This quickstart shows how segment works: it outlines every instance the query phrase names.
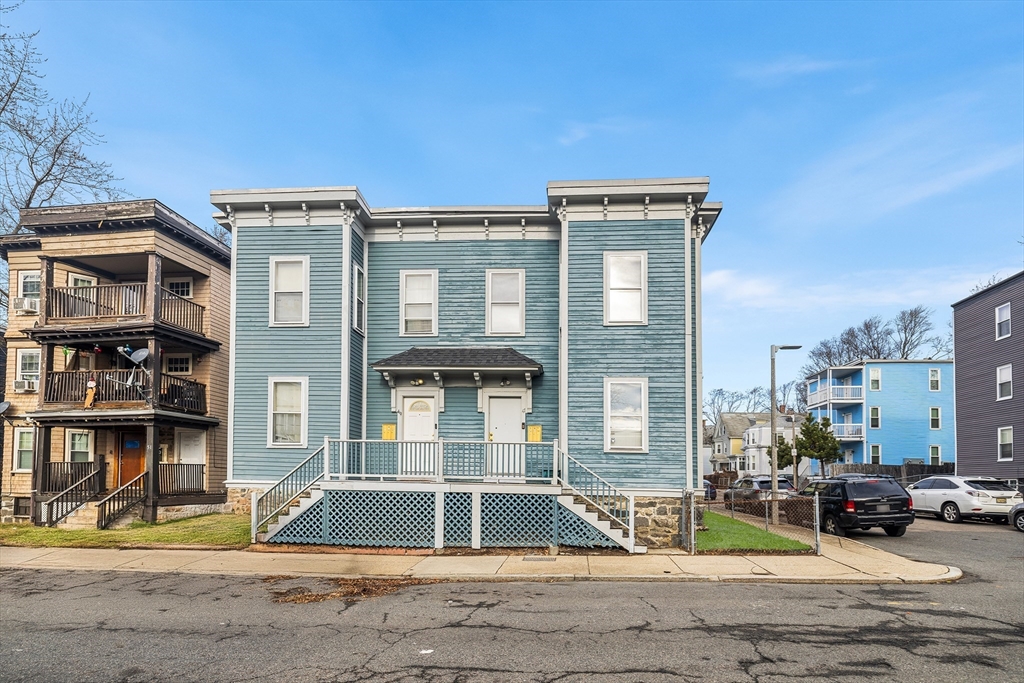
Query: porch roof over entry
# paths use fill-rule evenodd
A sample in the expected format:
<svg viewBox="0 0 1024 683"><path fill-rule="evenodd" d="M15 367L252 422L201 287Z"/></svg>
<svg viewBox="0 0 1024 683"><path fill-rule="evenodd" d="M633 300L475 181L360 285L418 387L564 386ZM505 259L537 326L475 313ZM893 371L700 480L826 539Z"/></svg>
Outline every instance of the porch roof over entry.
<svg viewBox="0 0 1024 683"><path fill-rule="evenodd" d="M521 371L539 375L543 373L542 364L520 353L511 347L483 346L474 347L414 347L371 364L374 369L380 372L458 370L466 371Z"/></svg>

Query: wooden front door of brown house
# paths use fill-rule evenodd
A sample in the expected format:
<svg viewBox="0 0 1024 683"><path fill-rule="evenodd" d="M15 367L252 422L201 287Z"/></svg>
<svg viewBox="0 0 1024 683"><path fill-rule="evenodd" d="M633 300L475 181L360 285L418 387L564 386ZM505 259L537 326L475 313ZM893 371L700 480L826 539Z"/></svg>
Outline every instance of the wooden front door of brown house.
<svg viewBox="0 0 1024 683"><path fill-rule="evenodd" d="M118 485L124 485L145 471L145 452L146 448L145 437L145 432L124 432L120 433L119 452Z"/></svg>

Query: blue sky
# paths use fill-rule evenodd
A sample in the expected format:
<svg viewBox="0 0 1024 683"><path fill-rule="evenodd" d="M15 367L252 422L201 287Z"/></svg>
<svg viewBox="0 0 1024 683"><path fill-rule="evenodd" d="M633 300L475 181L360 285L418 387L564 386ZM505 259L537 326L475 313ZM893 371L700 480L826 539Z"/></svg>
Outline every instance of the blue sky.
<svg viewBox="0 0 1024 683"><path fill-rule="evenodd" d="M768 382L768 347L772 342L811 345L866 317L922 303L932 307L943 330L950 305L979 281L1024 269L1024 6L1020 3L599 3L29 3L7 17L16 30L37 31L51 93L88 100L107 143L96 153L110 162L132 196L158 198L200 225L210 225L209 189L222 188L357 184L372 205L541 204L547 180L709 175L713 198L726 206L704 247L704 387L743 388ZM779 355L779 380L793 377L804 359L802 351Z"/></svg>

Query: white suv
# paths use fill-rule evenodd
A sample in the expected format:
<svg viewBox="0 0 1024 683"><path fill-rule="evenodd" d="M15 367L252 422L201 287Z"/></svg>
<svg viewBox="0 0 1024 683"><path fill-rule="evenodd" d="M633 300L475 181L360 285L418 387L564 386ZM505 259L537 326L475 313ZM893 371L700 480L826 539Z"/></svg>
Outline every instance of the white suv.
<svg viewBox="0 0 1024 683"><path fill-rule="evenodd" d="M1024 495L1012 488L1004 481L989 477L964 477L943 475L928 478L906 487L913 499L915 512L931 512L937 517L951 523L960 522L962 518L988 519L1003 524L1007 523L1009 510L1023 499Z"/></svg>

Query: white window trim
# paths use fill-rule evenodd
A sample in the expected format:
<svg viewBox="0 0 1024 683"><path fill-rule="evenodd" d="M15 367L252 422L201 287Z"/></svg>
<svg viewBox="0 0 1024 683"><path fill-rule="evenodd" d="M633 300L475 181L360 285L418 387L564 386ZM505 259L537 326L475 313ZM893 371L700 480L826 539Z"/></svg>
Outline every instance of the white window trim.
<svg viewBox="0 0 1024 683"><path fill-rule="evenodd" d="M937 449L938 457L938 463L941 464L942 460L942 452L941 445L934 444L930 444L928 452L928 464L931 465L931 453L932 449Z"/></svg>
<svg viewBox="0 0 1024 683"><path fill-rule="evenodd" d="M162 372L165 374L173 376L192 376L194 369L194 360L191 353L168 353L163 355ZM172 372L168 370L169 365L168 361L173 358L189 358L189 371L186 373L176 372Z"/></svg>
<svg viewBox="0 0 1024 683"><path fill-rule="evenodd" d="M526 337L526 315L525 292L525 269L486 269L485 273L486 281L486 287L485 336L506 337ZM514 333L492 332L491 327L491 310L492 306L491 295L491 278L493 274L509 274L514 273L519 275L520 332Z"/></svg>
<svg viewBox="0 0 1024 683"><path fill-rule="evenodd" d="M882 463L882 444L868 444L868 448L866 453L866 457L865 464L873 464L873 460L874 454L872 453L872 449L877 448L878 465Z"/></svg>
<svg viewBox="0 0 1024 683"><path fill-rule="evenodd" d="M881 429L882 421L882 412L880 406L869 406L868 413L868 429ZM878 426L876 427L871 426L871 422L872 418L871 413L872 410L877 410L878 418Z"/></svg>
<svg viewBox="0 0 1024 683"><path fill-rule="evenodd" d="M1000 401L1012 399L1013 386L1012 375L1012 363L997 367L996 372L996 400ZM1007 368L1010 370L1010 395L1003 397L999 397L999 384L1000 386L999 377L1000 371Z"/></svg>
<svg viewBox="0 0 1024 683"><path fill-rule="evenodd" d="M83 429L65 429L65 441L64 456L66 461L70 462L71 456L71 436L74 434L87 434L89 438L88 440L89 446L89 457L88 462L95 462L95 434L93 430Z"/></svg>
<svg viewBox="0 0 1024 683"><path fill-rule="evenodd" d="M267 409L267 447L277 449L297 449L306 448L307 444L308 414L308 376L269 376L268 380ZM301 401L300 443L274 443L273 438L273 396L274 384L288 382L300 383Z"/></svg>
<svg viewBox="0 0 1024 683"><path fill-rule="evenodd" d="M35 374L37 375L35 381L40 381L42 373L41 360L41 349L35 348L20 348L16 350L16 367L15 380L24 380L22 369L22 359L24 355L33 354L39 357L39 369Z"/></svg>
<svg viewBox="0 0 1024 683"><path fill-rule="evenodd" d="M1009 462L1013 461L1013 426L1011 425L997 428L997 462ZM1002 449L1001 435L1004 430L1010 430L1011 438L1010 436L1011 454L1010 458L1003 458L1001 454Z"/></svg>
<svg viewBox="0 0 1024 683"><path fill-rule="evenodd" d="M399 293L400 297L399 306L399 337L438 337L438 311L439 307L438 292L438 269L404 270L399 270ZM406 291L405 280L408 275L430 275L432 279L432 330L428 332L405 332L405 301Z"/></svg>
<svg viewBox="0 0 1024 683"><path fill-rule="evenodd" d="M881 368L869 368L868 387L869 391L882 391L882 375ZM871 383L876 373L877 373L878 386L877 389L871 387Z"/></svg>
<svg viewBox="0 0 1024 683"><path fill-rule="evenodd" d="M40 281L40 291L41 289L41 271L37 270L27 270L23 271L19 271L18 279L19 285L19 291L18 296L23 298L26 296L24 292L24 281L26 276L34 275L38 277ZM39 293L34 297L29 298L39 298Z"/></svg>
<svg viewBox="0 0 1024 683"><path fill-rule="evenodd" d="M181 298L193 299L194 295L194 278L190 276L184 276L180 277L168 277L164 278L163 286L170 291L170 287L168 285L174 283L189 282L189 296Z"/></svg>
<svg viewBox="0 0 1024 683"><path fill-rule="evenodd" d="M98 286L98 279L97 277L75 272L71 272L69 271L67 275L67 286L70 287L87 287L85 286L94 287ZM75 278L82 280L90 281L90 285L73 285L72 283Z"/></svg>
<svg viewBox="0 0 1024 683"><path fill-rule="evenodd" d="M269 288L269 307L268 311L269 327L309 327L310 291L310 255L280 255L270 257ZM301 262L303 267L303 295L302 320L294 322L276 322L274 318L276 313L275 309L276 277L276 266L277 262Z"/></svg>
<svg viewBox="0 0 1024 683"><path fill-rule="evenodd" d="M995 320L995 331L996 335L994 339L999 340L1007 338L1012 335L1012 309L1009 301L996 307L994 312ZM1005 335L1000 336L998 331L999 325L999 309L1006 308L1008 312L1007 321L1010 322L1010 331Z"/></svg>
<svg viewBox="0 0 1024 683"><path fill-rule="evenodd" d="M603 256L603 312L604 326L648 326L648 251L604 251ZM638 321L609 321L610 291L610 284L609 261L610 257L637 257L641 257L641 286L642 320Z"/></svg>
<svg viewBox="0 0 1024 683"><path fill-rule="evenodd" d="M929 408L929 427L931 431L941 430L942 426L942 418L941 407L931 406ZM938 410L938 415L939 427L932 427L931 424L932 420L931 411Z"/></svg>
<svg viewBox="0 0 1024 683"><path fill-rule="evenodd" d="M649 417L649 386L647 377L604 377L604 452L649 453L648 429ZM610 395L609 386L614 383L642 383L642 448L627 448L613 447L610 441Z"/></svg>
<svg viewBox="0 0 1024 683"><path fill-rule="evenodd" d="M929 368L928 375L928 388L930 392L941 392L941 368ZM937 373L938 388L934 389L931 388L932 372Z"/></svg>
<svg viewBox="0 0 1024 683"><path fill-rule="evenodd" d="M18 468L19 435L26 432L33 435L32 441L33 459L34 457L34 429L30 427L16 427L13 429L12 468L12 472L17 473L32 472L31 458L29 468Z"/></svg>
<svg viewBox="0 0 1024 683"><path fill-rule="evenodd" d="M352 303L352 323L353 329L365 335L367 319L366 290L368 292L368 285L363 267L353 260ZM360 301L358 284L360 275L363 275L363 287L364 291L362 299L363 307L363 312L362 316L357 316L359 309L358 302Z"/></svg>

